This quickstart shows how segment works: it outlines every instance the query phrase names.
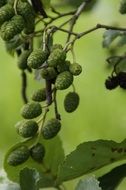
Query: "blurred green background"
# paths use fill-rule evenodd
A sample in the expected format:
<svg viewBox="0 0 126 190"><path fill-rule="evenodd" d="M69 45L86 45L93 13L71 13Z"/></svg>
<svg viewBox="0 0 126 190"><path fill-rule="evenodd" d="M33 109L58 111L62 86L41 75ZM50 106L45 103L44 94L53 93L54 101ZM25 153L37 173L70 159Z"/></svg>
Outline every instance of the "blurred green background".
<svg viewBox="0 0 126 190"><path fill-rule="evenodd" d="M62 130L60 133L66 153L68 153L74 149L79 143L86 141L100 139L111 139L119 142L126 138L126 92L120 89L118 89L111 91L107 91L104 86L105 79L109 76L110 70L107 69L105 60L107 56L107 51L101 47L102 37L104 30L101 29L86 36L77 42L75 52L76 52L77 62L83 66L83 72L80 77L76 77L75 82L76 89L80 96L80 105L77 111L71 114L65 113L63 106L63 100L66 92L71 90L71 87L67 90L58 94L58 100L59 110L62 115ZM20 139L17 134L14 126L17 121L21 119L20 114L20 109L23 104L20 95L21 86L20 73L16 65L16 59L6 53L3 41L0 40L0 60L1 64L0 77L0 84L1 88L0 95L0 126L1 130L0 137L0 162L2 167L3 156L9 147ZM75 31L80 32L90 28L94 26L98 23L106 24L109 25L119 23L120 26L125 26L125 22L126 16L120 15L118 11L119 7L119 0L99 0L99 2L90 13L88 12L82 15L77 24ZM29 98L32 91L41 85L41 83L34 81L34 77L29 75L28 90ZM63 43L66 36L59 32L55 37L56 41ZM125 190L126 184L125 179L117 190ZM75 182L68 183L70 189L72 190ZM68 7L64 7L61 11L67 11ZM103 172L102 170L95 175L98 175ZM72 59L70 54L70 59Z"/></svg>

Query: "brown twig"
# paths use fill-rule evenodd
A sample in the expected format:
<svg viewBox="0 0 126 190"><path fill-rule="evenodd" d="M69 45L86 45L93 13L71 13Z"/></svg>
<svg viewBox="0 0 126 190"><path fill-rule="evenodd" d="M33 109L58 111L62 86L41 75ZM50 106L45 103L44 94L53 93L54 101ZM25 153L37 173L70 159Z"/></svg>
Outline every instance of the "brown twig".
<svg viewBox="0 0 126 190"><path fill-rule="evenodd" d="M27 76L25 72L23 70L21 74L22 80L22 89L21 90L22 98L25 104L28 102L27 95L26 96L27 82Z"/></svg>

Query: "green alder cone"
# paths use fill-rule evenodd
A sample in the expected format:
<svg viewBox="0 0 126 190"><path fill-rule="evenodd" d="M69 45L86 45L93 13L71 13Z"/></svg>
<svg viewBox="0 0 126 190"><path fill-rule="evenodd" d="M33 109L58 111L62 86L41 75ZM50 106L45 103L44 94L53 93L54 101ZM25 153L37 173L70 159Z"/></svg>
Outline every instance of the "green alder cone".
<svg viewBox="0 0 126 190"><path fill-rule="evenodd" d="M27 69L28 65L27 67L27 60L31 52L28 50L26 50L19 56L18 61L18 67L22 70L23 70Z"/></svg>
<svg viewBox="0 0 126 190"><path fill-rule="evenodd" d="M73 74L75 76L79 75L82 71L82 69L81 65L77 64L78 63L74 63L70 65L69 69L72 75Z"/></svg>
<svg viewBox="0 0 126 190"><path fill-rule="evenodd" d="M14 10L12 6L8 4L5 5L0 8L0 26L5 22L11 19L14 15Z"/></svg>
<svg viewBox="0 0 126 190"><path fill-rule="evenodd" d="M30 152L32 159L36 161L37 162L41 163L42 162L45 155L45 150L44 146L40 143L37 143L36 145L31 148Z"/></svg>
<svg viewBox="0 0 126 190"><path fill-rule="evenodd" d="M63 64L57 65L57 70L60 74L61 73L65 71L69 71L70 63L71 65L70 61L65 61Z"/></svg>
<svg viewBox="0 0 126 190"><path fill-rule="evenodd" d="M44 139L50 139L56 136L58 132L59 132L61 128L61 124L59 120L54 118L55 119L51 119L46 122L42 130L42 134Z"/></svg>
<svg viewBox="0 0 126 190"><path fill-rule="evenodd" d="M19 1L17 8L17 13L23 17L25 21L25 24L24 33L29 34L33 32L34 32L35 20L35 14L32 6L27 2L23 2Z"/></svg>
<svg viewBox="0 0 126 190"><path fill-rule="evenodd" d="M32 100L37 102L41 102L46 100L46 90L44 87L43 89L39 89L33 93L32 98Z"/></svg>
<svg viewBox="0 0 126 190"><path fill-rule="evenodd" d="M7 2L7 0L0 0L0 7L4 6Z"/></svg>
<svg viewBox="0 0 126 190"><path fill-rule="evenodd" d="M48 58L48 65L51 67L55 67L60 64L63 64L66 58L66 52L60 49L54 49L56 50L52 51Z"/></svg>
<svg viewBox="0 0 126 190"><path fill-rule="evenodd" d="M66 96L64 100L64 107L66 112L70 113L76 110L79 104L79 95L75 92L69 92Z"/></svg>
<svg viewBox="0 0 126 190"><path fill-rule="evenodd" d="M23 118L28 119L32 119L38 117L40 114L41 116L42 110L42 108L40 104L36 102L31 102L33 103L28 103L23 106L21 110L21 114Z"/></svg>
<svg viewBox="0 0 126 190"><path fill-rule="evenodd" d="M126 0L122 0L120 4L120 7L119 12L122 14L126 14Z"/></svg>
<svg viewBox="0 0 126 190"><path fill-rule="evenodd" d="M13 151L12 151L8 157L7 161L9 165L15 166L19 165L23 163L29 158L30 154L29 150L28 150L27 146L22 145L22 146L19 147Z"/></svg>
<svg viewBox="0 0 126 190"><path fill-rule="evenodd" d="M5 22L4 23L1 27L1 32L0 30L1 38L5 41L9 41L15 37L13 36L15 36L21 32L24 28L24 21L23 17L19 16L21 15L17 15L11 18L13 19L9 20L11 21Z"/></svg>
<svg viewBox="0 0 126 190"><path fill-rule="evenodd" d="M63 90L68 88L73 82L73 76L69 71L65 71L61 73L57 76L55 84L55 86L57 90Z"/></svg>
<svg viewBox="0 0 126 190"><path fill-rule="evenodd" d="M38 125L35 121L31 120L27 121L24 121L20 122L20 123L17 127L17 131L19 135L25 138L33 137L37 132L38 130Z"/></svg>
<svg viewBox="0 0 126 190"><path fill-rule="evenodd" d="M52 67L47 67L49 68L44 68L41 70L41 74L42 78L47 79L45 80L50 80L56 78L57 74L56 70Z"/></svg>
<svg viewBox="0 0 126 190"><path fill-rule="evenodd" d="M37 49L33 51L28 58L28 66L34 69L38 69L41 65L42 66L43 63L47 60L48 54L47 52L42 50L43 49Z"/></svg>
<svg viewBox="0 0 126 190"><path fill-rule="evenodd" d="M56 49L64 50L63 49L63 48L61 44L54 44L51 48L51 52L55 50Z"/></svg>

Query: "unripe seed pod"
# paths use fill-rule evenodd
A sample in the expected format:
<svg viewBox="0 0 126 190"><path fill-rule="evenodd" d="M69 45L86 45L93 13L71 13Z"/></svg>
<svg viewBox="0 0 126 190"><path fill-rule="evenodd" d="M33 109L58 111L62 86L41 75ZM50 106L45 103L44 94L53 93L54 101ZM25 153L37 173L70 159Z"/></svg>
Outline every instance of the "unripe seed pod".
<svg viewBox="0 0 126 190"><path fill-rule="evenodd" d="M61 90L67 89L73 82L73 76L69 71L65 71L61 73L57 76L55 84L56 89Z"/></svg>
<svg viewBox="0 0 126 190"><path fill-rule="evenodd" d="M82 71L82 69L81 65L77 64L78 63L73 63L72 65L71 63L69 69L72 75L73 74L75 76L79 75Z"/></svg>
<svg viewBox="0 0 126 190"><path fill-rule="evenodd" d="M17 122L17 128L16 126L18 134L23 137L26 138L32 137L37 133L38 129L38 124L34 121L32 120L28 120L30 121L23 121L18 124Z"/></svg>
<svg viewBox="0 0 126 190"><path fill-rule="evenodd" d="M54 118L55 119L51 119L46 122L42 130L42 132L43 138L47 139L51 139L51 138L55 137L60 130L61 126L61 124L59 120Z"/></svg>
<svg viewBox="0 0 126 190"><path fill-rule="evenodd" d="M52 67L47 67L49 68L43 68L41 72L42 79L43 78L47 80L50 80L56 78L57 74L56 70Z"/></svg>
<svg viewBox="0 0 126 190"><path fill-rule="evenodd" d="M44 146L40 143L37 143L36 145L31 148L30 152L32 159L33 159L37 162L41 163L42 162L45 155L45 150Z"/></svg>
<svg viewBox="0 0 126 190"><path fill-rule="evenodd" d="M33 32L34 31L35 17L35 13L32 6L31 6L29 2L19 2L17 6L17 13L23 17L25 21L25 27L24 32L27 34L29 34Z"/></svg>
<svg viewBox="0 0 126 190"><path fill-rule="evenodd" d="M75 92L69 92L66 96L64 100L64 107L66 112L70 113L76 110L79 104L79 95Z"/></svg>
<svg viewBox="0 0 126 190"><path fill-rule="evenodd" d="M21 110L21 114L23 118L28 119L32 119L38 117L42 112L42 108L40 104L36 102L31 102L33 103L28 103L23 106Z"/></svg>
<svg viewBox="0 0 126 190"><path fill-rule="evenodd" d="M57 65L57 70L60 74L61 73L65 71L69 71L69 67L71 63L69 62L71 61L65 61L64 63Z"/></svg>
<svg viewBox="0 0 126 190"><path fill-rule="evenodd" d="M30 54L30 51L28 50L26 50L19 56L18 61L18 67L22 70L28 69L27 68L27 60Z"/></svg>
<svg viewBox="0 0 126 190"><path fill-rule="evenodd" d="M28 66L34 69L38 69L41 65L42 66L43 63L47 60L48 54L47 52L42 50L43 49L37 49L33 51L28 58Z"/></svg>
<svg viewBox="0 0 126 190"><path fill-rule="evenodd" d="M23 30L24 26L24 20L21 16L17 15L15 16L9 21L4 23L1 28L1 38L5 41L9 41L14 38L14 36L18 34Z"/></svg>
<svg viewBox="0 0 126 190"><path fill-rule="evenodd" d="M44 87L43 89L39 89L33 93L32 98L33 101L41 102L46 100L46 90Z"/></svg>
<svg viewBox="0 0 126 190"><path fill-rule="evenodd" d="M64 63L64 62L66 58L66 52L60 49L54 49L56 50L52 51L48 58L48 65L51 67L55 67L60 64Z"/></svg>
<svg viewBox="0 0 126 190"><path fill-rule="evenodd" d="M15 166L19 165L23 163L29 158L30 154L29 150L28 150L27 146L23 145L19 147L13 151L12 151L8 157L7 162L9 165Z"/></svg>
<svg viewBox="0 0 126 190"><path fill-rule="evenodd" d="M0 7L4 6L7 2L7 0L1 0L0 3Z"/></svg>
<svg viewBox="0 0 126 190"><path fill-rule="evenodd" d="M126 14L126 0L122 0L120 4L120 7L119 12L122 14Z"/></svg>
<svg viewBox="0 0 126 190"><path fill-rule="evenodd" d="M61 44L54 44L51 48L51 52L55 50L56 49L64 50L63 49L63 48Z"/></svg>
<svg viewBox="0 0 126 190"><path fill-rule="evenodd" d="M14 10L12 6L8 4L4 5L4 6L0 8L0 26L5 22L11 19L14 15Z"/></svg>

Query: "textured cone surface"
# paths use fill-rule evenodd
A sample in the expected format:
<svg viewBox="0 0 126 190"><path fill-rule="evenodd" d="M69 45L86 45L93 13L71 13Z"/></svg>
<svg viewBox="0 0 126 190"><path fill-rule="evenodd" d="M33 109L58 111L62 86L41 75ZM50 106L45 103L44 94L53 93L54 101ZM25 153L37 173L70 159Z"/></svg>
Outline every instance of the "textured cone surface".
<svg viewBox="0 0 126 190"><path fill-rule="evenodd" d="M59 90L63 90L68 88L73 82L73 76L69 71L65 71L61 73L57 76L55 84L55 87Z"/></svg>
<svg viewBox="0 0 126 190"><path fill-rule="evenodd" d="M37 117L42 113L42 109L40 104L36 102L32 102L34 103L29 103L23 106L23 108L21 110L21 115L26 119L32 119Z"/></svg>
<svg viewBox="0 0 126 190"><path fill-rule="evenodd" d="M118 76L112 76L114 77L109 77L105 82L105 86L108 90L112 90L116 88L119 84L119 80Z"/></svg>
<svg viewBox="0 0 126 190"><path fill-rule="evenodd" d="M59 131L60 131L61 125L60 121L57 119L50 119L52 120L48 120L45 124L44 128L42 130L42 134L45 139L50 139L56 136Z"/></svg>
<svg viewBox="0 0 126 190"><path fill-rule="evenodd" d="M18 148L12 152L10 154L8 157L7 161L9 165L15 166L19 165L23 163L29 158L30 154L30 153L27 147L26 146L22 146Z"/></svg>
<svg viewBox="0 0 126 190"><path fill-rule="evenodd" d="M50 67L42 69L41 74L42 78L47 79L45 80L50 80L56 78L57 74L56 70L52 67Z"/></svg>
<svg viewBox="0 0 126 190"><path fill-rule="evenodd" d="M34 69L38 69L46 60L48 55L47 56L47 52L42 50L43 49L36 49L38 50L34 50L30 55L28 58L28 66Z"/></svg>
<svg viewBox="0 0 126 190"><path fill-rule="evenodd" d="M31 148L30 152L31 156L34 160L38 162L42 162L45 154L45 149L43 145L41 143L37 143L36 145Z"/></svg>
<svg viewBox="0 0 126 190"><path fill-rule="evenodd" d="M23 122L19 125L17 131L18 129L18 134L23 137L26 138L32 137L37 133L38 129L38 124L34 121L31 120Z"/></svg>
<svg viewBox="0 0 126 190"><path fill-rule="evenodd" d="M126 14L126 0L122 0L120 4L120 9L119 10L121 14Z"/></svg>
<svg viewBox="0 0 126 190"><path fill-rule="evenodd" d="M57 70L60 74L61 73L65 71L69 71L70 63L70 61L65 61L64 63L57 65Z"/></svg>
<svg viewBox="0 0 126 190"><path fill-rule="evenodd" d="M76 110L79 104L79 95L78 94L74 92L71 92L67 94L64 100L64 107L66 112L70 113Z"/></svg>
<svg viewBox="0 0 126 190"><path fill-rule="evenodd" d="M14 15L14 10L12 6L8 4L4 5L4 6L0 8L0 26L6 21L10 20Z"/></svg>
<svg viewBox="0 0 126 190"><path fill-rule="evenodd" d="M27 50L25 51L19 56L18 61L18 67L22 70L27 69L27 60L30 54L30 51Z"/></svg>
<svg viewBox="0 0 126 190"><path fill-rule="evenodd" d="M46 100L46 90L44 87L43 89L39 89L33 93L32 98L33 101L41 102Z"/></svg>
<svg viewBox="0 0 126 190"><path fill-rule="evenodd" d="M0 7L1 7L7 3L7 0L0 0Z"/></svg>
<svg viewBox="0 0 126 190"><path fill-rule="evenodd" d="M77 64L78 63L74 63L70 65L69 69L72 75L73 74L75 76L79 75L82 71L82 69L81 65Z"/></svg>
<svg viewBox="0 0 126 190"><path fill-rule="evenodd" d="M56 49L64 50L63 49L63 48L61 44L54 44L51 48L51 52L55 50Z"/></svg>
<svg viewBox="0 0 126 190"><path fill-rule="evenodd" d="M29 34L33 32L34 30L35 18L35 14L33 9L31 5L27 2L19 2L17 8L17 13L23 17L25 21L25 27L24 32L27 34Z"/></svg>
<svg viewBox="0 0 126 190"><path fill-rule="evenodd" d="M126 72L120 72L118 75L119 85L121 88L126 89Z"/></svg>
<svg viewBox="0 0 126 190"><path fill-rule="evenodd" d="M1 38L6 41L9 41L14 38L14 36L18 34L23 30L24 26L24 20L21 16L17 15L13 17L12 18L10 21L4 23L1 28Z"/></svg>
<svg viewBox="0 0 126 190"><path fill-rule="evenodd" d="M48 65L51 67L55 67L59 64L65 63L64 62L66 58L66 52L60 49L54 49L56 50L52 51L48 58Z"/></svg>

